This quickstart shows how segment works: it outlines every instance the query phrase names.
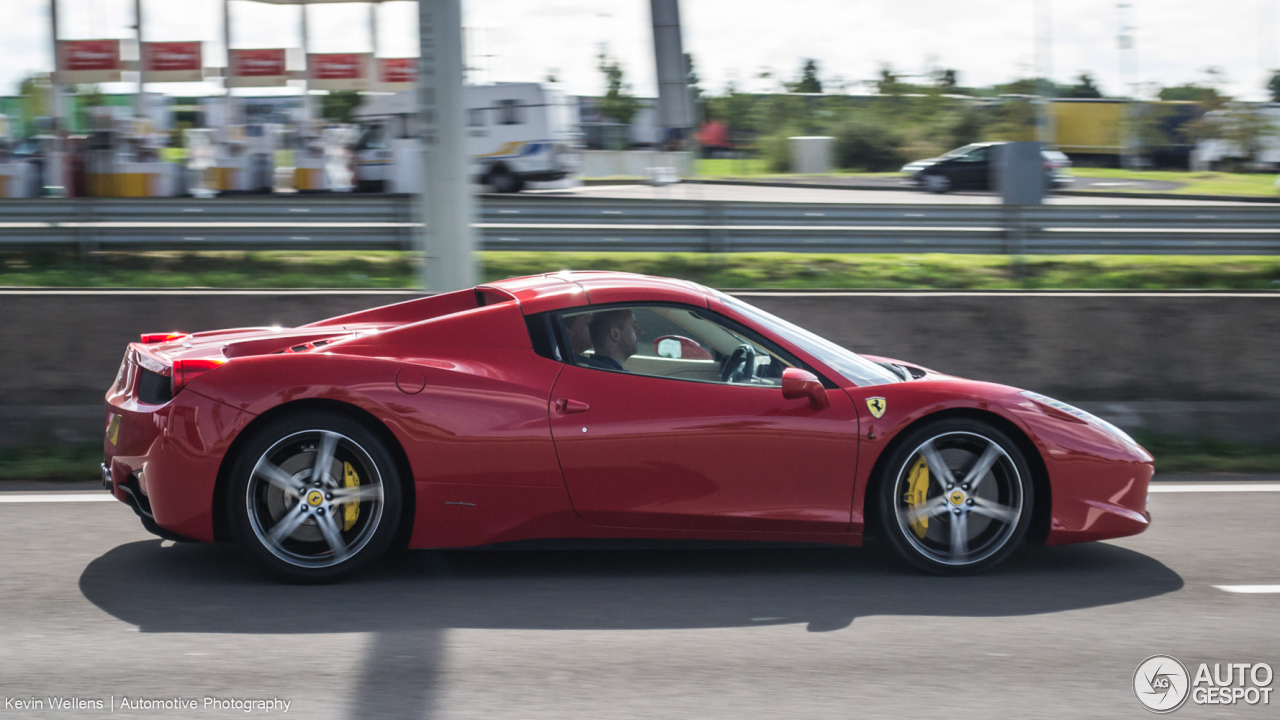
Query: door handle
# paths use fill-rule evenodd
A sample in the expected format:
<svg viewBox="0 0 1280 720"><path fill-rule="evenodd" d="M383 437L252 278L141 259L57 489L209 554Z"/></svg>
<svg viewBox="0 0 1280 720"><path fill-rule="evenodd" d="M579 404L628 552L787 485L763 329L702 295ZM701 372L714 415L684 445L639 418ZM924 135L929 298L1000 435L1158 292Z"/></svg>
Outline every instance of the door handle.
<svg viewBox="0 0 1280 720"><path fill-rule="evenodd" d="M557 399L554 404L557 411L562 414L570 414L588 411L591 407L585 402L569 399Z"/></svg>

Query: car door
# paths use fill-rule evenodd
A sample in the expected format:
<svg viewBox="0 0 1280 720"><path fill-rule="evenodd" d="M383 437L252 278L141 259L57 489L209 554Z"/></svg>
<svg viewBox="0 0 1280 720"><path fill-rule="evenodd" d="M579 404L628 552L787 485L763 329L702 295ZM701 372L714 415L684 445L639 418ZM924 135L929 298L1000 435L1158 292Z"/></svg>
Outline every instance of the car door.
<svg viewBox="0 0 1280 720"><path fill-rule="evenodd" d="M990 147L979 147L953 161L955 168L953 180L956 187L986 189L989 185Z"/></svg>
<svg viewBox="0 0 1280 720"><path fill-rule="evenodd" d="M732 532L846 532L849 528L858 444L858 417L851 400L839 389L828 390L829 406L816 409L809 399L784 399L780 385L781 372L799 362L749 330L705 309L671 304L606 309L602 312L630 311L636 319L638 350L622 362L622 369L610 369L596 348L574 347L551 392L551 430L574 510L588 523L605 526ZM574 325L573 311L556 317L564 329ZM741 346L750 346L751 360L743 361ZM736 364L725 378L724 366L733 360Z"/></svg>

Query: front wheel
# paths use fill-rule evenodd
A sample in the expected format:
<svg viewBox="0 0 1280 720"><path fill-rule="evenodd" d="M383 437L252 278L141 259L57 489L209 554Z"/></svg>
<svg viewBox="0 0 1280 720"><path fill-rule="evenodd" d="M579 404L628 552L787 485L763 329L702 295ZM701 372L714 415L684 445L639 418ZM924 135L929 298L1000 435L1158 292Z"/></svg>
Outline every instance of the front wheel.
<svg viewBox="0 0 1280 720"><path fill-rule="evenodd" d="M966 419L936 421L917 430L904 439L886 463L879 479L879 516L882 530L898 554L915 566L930 573L947 575L970 574L986 570L1003 561L1021 544L1031 521L1034 498L1029 466L1019 449L1004 433L987 423Z"/></svg>
<svg viewBox="0 0 1280 720"><path fill-rule="evenodd" d="M403 504L400 480L394 459L383 441L360 422L336 413L318 412L284 417L265 426L250 439L234 462L227 497L232 536L242 550L280 577L297 582L324 582L339 579L368 566L384 553L395 534Z"/></svg>

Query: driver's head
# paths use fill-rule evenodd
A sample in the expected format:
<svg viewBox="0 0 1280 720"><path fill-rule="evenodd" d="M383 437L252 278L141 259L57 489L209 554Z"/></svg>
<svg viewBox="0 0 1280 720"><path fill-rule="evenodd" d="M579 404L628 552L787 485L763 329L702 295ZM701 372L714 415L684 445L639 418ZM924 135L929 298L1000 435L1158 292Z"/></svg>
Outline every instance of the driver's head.
<svg viewBox="0 0 1280 720"><path fill-rule="evenodd" d="M593 313L589 323L589 332L591 340L597 354L608 356L621 363L638 351L638 340L641 333L633 312L625 309Z"/></svg>

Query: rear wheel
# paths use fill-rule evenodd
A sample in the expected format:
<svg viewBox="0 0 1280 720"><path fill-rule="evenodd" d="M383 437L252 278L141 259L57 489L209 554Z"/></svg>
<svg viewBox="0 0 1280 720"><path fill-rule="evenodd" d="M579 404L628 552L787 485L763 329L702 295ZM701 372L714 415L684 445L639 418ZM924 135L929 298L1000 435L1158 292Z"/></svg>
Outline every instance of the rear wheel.
<svg viewBox="0 0 1280 720"><path fill-rule="evenodd" d="M937 194L945 194L951 189L952 185L950 178L945 175L936 174L925 176L925 187L929 192Z"/></svg>
<svg viewBox="0 0 1280 720"><path fill-rule="evenodd" d="M385 552L396 531L403 503L397 466L382 440L362 424L342 414L320 412L287 416L265 426L247 443L234 464L227 499L233 537L242 550L276 574L296 582L322 582L336 580L368 566Z"/></svg>
<svg viewBox="0 0 1280 720"><path fill-rule="evenodd" d="M500 167L493 170L489 173L488 183L495 192L504 194L511 193L518 193L523 189L524 183L523 179L519 178L504 167Z"/></svg>
<svg viewBox="0 0 1280 720"><path fill-rule="evenodd" d="M890 457L879 479L881 528L897 552L916 567L935 574L969 574L984 571L1003 561L1022 543L1030 523L1034 498L1029 467L1017 446L1006 435L987 423L964 418L934 422L911 433Z"/></svg>

